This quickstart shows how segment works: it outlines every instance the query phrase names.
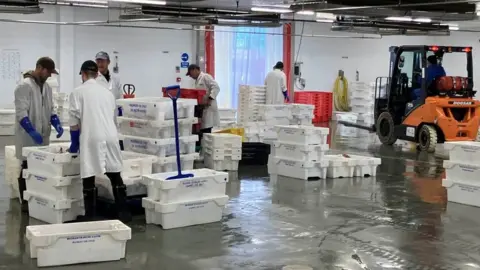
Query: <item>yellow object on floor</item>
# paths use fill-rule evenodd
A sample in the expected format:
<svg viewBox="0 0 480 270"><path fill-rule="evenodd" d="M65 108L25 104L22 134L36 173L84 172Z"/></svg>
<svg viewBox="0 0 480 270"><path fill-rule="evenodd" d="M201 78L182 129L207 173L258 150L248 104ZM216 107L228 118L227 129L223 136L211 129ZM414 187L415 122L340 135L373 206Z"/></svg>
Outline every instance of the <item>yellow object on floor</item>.
<svg viewBox="0 0 480 270"><path fill-rule="evenodd" d="M237 135L242 137L242 141L246 140L245 139L244 128L228 128L230 129L226 129L214 132L215 133L225 133Z"/></svg>

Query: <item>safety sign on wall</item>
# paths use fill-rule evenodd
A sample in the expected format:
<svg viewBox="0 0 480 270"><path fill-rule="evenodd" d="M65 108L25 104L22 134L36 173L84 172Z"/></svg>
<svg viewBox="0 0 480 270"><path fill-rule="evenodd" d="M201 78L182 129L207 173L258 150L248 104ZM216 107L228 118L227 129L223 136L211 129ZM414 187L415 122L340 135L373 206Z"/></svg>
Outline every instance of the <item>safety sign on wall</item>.
<svg viewBox="0 0 480 270"><path fill-rule="evenodd" d="M181 65L180 63L181 68L188 68L189 64L188 59L189 61L189 55L187 53L183 53L181 56Z"/></svg>

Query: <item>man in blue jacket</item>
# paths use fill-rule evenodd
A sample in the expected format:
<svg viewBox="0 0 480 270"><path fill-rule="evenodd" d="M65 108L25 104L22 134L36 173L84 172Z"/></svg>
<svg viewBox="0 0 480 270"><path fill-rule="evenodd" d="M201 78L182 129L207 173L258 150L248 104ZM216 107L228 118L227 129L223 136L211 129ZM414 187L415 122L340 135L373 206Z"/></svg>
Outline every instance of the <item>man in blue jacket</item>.
<svg viewBox="0 0 480 270"><path fill-rule="evenodd" d="M446 76L446 73L443 67L440 65L438 63L437 57L434 55L432 55L427 58L426 80L426 84L427 90L435 80L441 77ZM421 88L420 88L413 90L414 99L417 100L421 97Z"/></svg>

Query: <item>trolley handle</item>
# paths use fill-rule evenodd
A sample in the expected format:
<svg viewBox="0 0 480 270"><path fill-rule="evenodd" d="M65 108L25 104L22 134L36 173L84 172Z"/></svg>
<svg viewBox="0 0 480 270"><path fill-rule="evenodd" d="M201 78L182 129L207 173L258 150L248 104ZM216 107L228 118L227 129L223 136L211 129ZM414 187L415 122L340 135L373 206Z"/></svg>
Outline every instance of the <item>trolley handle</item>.
<svg viewBox="0 0 480 270"><path fill-rule="evenodd" d="M172 98L170 99L175 100L179 98L180 96L180 89L181 91L180 85L171 85L173 86L169 86L165 87L165 91L169 98ZM171 95L170 91L175 91L173 90L178 90L175 96Z"/></svg>

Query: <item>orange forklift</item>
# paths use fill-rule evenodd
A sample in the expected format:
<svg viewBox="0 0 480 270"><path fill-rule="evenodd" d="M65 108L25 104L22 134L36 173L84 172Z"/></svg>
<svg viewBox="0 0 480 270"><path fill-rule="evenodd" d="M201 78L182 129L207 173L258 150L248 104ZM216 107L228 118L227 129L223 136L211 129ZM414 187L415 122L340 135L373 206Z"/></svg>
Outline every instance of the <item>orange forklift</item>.
<svg viewBox="0 0 480 270"><path fill-rule="evenodd" d="M389 77L378 77L375 84L374 125L369 127L342 121L338 123L348 126L369 130L376 133L383 144L392 145L399 139L417 143L419 151L434 152L437 144L447 141L474 141L477 135L480 118L480 102L473 99L475 92L473 88L473 64L471 47L437 46L395 46L390 48L390 64ZM440 66L445 54L464 54L466 59L466 77L441 76L428 83L426 79L427 67L427 57L435 56ZM421 94L417 98L411 97L414 90Z"/></svg>

